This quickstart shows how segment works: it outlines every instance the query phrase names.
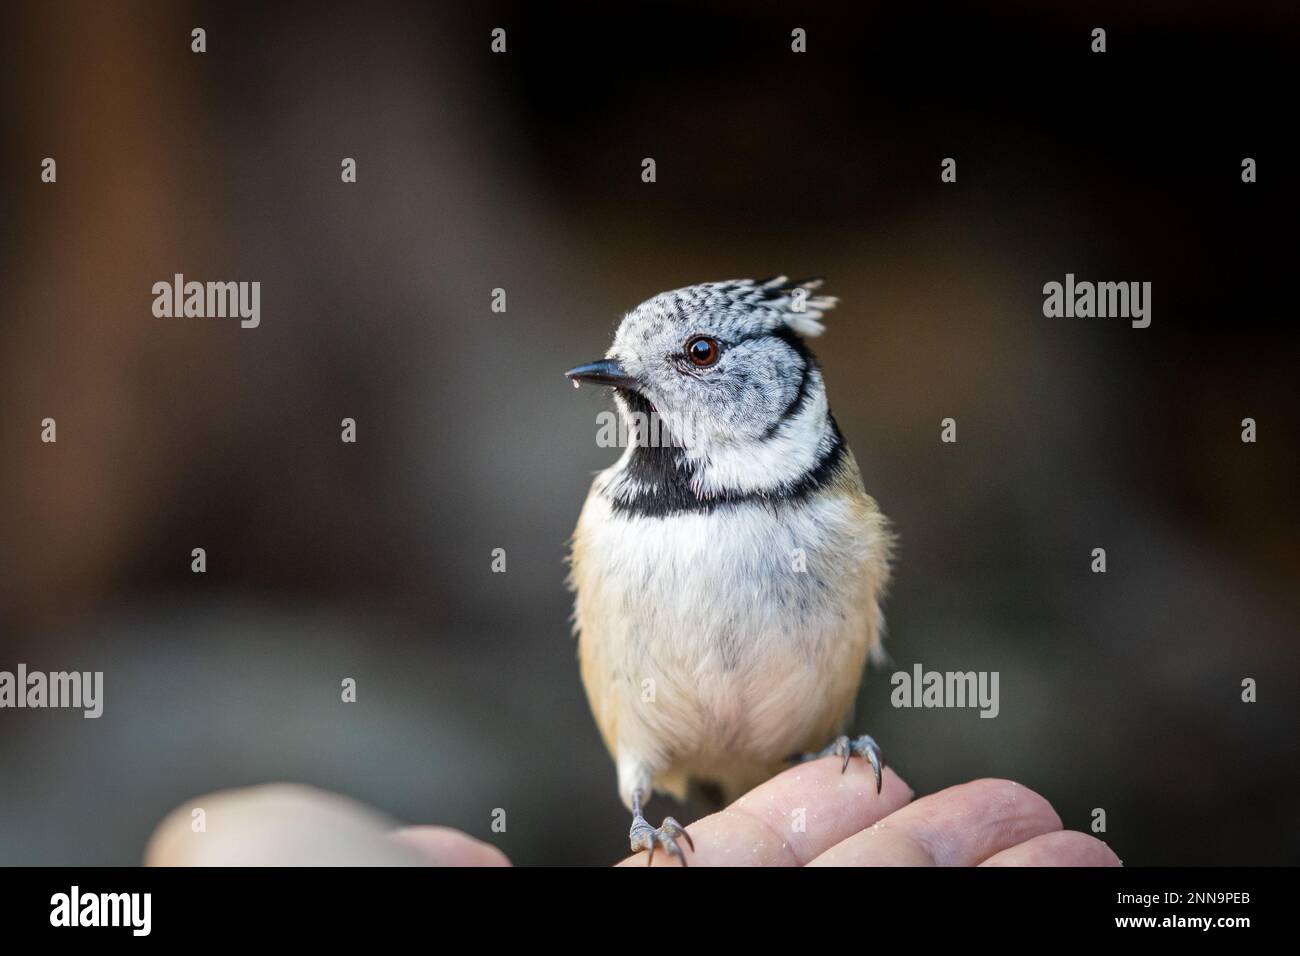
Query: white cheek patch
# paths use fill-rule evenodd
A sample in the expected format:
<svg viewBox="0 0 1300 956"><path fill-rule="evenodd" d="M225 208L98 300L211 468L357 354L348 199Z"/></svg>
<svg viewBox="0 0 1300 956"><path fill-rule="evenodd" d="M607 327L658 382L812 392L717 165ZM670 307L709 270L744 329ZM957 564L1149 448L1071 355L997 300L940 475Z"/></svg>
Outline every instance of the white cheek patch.
<svg viewBox="0 0 1300 956"><path fill-rule="evenodd" d="M764 439L737 443L715 443L705 449L687 449L686 456L696 468L691 486L699 496L706 497L727 492L773 492L795 484L814 469L833 441L828 422L826 394L819 373L810 387L808 398L797 415L787 420L775 434Z"/></svg>

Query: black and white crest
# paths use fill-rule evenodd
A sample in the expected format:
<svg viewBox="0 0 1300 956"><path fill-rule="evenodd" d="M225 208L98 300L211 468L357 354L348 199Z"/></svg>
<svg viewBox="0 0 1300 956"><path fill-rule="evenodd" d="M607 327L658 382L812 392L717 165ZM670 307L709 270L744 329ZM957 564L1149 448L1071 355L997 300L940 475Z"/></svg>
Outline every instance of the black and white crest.
<svg viewBox="0 0 1300 956"><path fill-rule="evenodd" d="M643 319L660 317L667 321L678 321L690 315L706 315L719 326L734 324L751 332L758 325L771 332L783 325L802 336L819 336L825 329L820 319L839 302L835 297L815 294L825 281L820 278L789 280L784 275L760 280L742 279L703 283L662 293L646 301L632 313Z"/></svg>

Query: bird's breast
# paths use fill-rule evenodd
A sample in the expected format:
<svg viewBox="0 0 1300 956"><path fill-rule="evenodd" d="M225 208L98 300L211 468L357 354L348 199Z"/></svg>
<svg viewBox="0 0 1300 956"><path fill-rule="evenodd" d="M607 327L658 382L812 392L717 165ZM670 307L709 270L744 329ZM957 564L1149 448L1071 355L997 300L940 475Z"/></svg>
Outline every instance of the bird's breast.
<svg viewBox="0 0 1300 956"><path fill-rule="evenodd" d="M575 534L573 575L585 681L599 721L604 708L622 736L643 735L671 751L700 753L750 751L769 759L786 755L840 719L856 689L877 612L867 573L874 555L870 528L863 525L861 505L829 491L794 504L756 503L660 517L630 516L616 511L596 493L588 501Z"/></svg>

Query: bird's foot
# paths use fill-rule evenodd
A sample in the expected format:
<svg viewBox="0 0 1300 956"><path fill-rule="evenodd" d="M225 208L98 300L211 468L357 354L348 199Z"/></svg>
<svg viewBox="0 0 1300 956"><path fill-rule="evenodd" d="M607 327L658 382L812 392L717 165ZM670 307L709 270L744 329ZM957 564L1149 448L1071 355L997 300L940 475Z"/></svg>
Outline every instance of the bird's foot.
<svg viewBox="0 0 1300 956"><path fill-rule="evenodd" d="M879 747L872 737L864 735L854 738L842 734L820 752L806 754L798 759L803 762L833 755L842 757L843 761L841 772L846 771L852 756L860 756L867 760L873 769L877 792L881 792L883 759Z"/></svg>
<svg viewBox="0 0 1300 956"><path fill-rule="evenodd" d="M652 864L656 849L661 848L678 860L684 866L688 865L684 855L677 838L683 838L693 853L694 847L691 837L673 817L665 817L660 828L654 828L639 813L634 817L629 834L631 851L635 853L644 850L648 851L647 865Z"/></svg>

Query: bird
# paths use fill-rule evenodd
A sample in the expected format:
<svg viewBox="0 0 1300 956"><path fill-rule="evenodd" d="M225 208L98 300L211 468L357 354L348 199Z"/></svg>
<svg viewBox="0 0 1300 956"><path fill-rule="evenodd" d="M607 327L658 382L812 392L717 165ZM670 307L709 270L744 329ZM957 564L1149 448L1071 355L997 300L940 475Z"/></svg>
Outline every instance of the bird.
<svg viewBox="0 0 1300 956"><path fill-rule="evenodd" d="M659 849L686 866L682 842L694 853L692 836L670 815L653 827L643 813L654 791L684 799L689 785L698 783L730 801L797 760L837 755L844 771L854 755L870 762L879 794L883 757L873 738L845 733L867 661L882 661L883 601L895 538L876 501L865 490L858 465L830 411L823 373L806 341L824 332L823 317L839 300L818 293L823 280L779 277L701 283L657 294L624 315L604 358L566 371L571 383L609 386L629 439L616 463L595 475L570 542L568 586L574 593L573 621L582 683L599 732L616 766L618 795L631 815L630 850L647 852L647 864Z"/></svg>

